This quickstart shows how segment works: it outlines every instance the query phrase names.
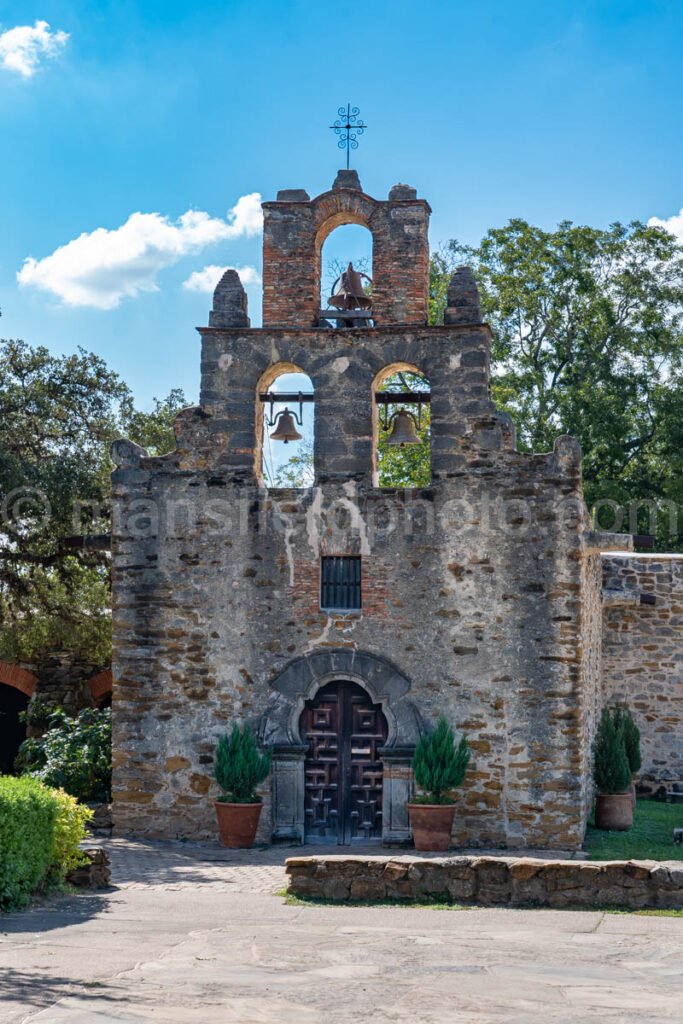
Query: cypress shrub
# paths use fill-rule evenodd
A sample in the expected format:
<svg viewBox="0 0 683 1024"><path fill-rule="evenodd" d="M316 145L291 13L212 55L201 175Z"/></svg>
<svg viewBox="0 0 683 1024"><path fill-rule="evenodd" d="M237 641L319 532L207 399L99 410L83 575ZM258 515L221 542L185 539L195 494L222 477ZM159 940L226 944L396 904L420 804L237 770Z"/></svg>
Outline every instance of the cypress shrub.
<svg viewBox="0 0 683 1024"><path fill-rule="evenodd" d="M599 792L605 794L623 793L629 788L631 781L631 772L624 739L624 728L619 716L612 713L609 708L603 707L593 747L594 759L593 771L595 784Z"/></svg>
<svg viewBox="0 0 683 1024"><path fill-rule="evenodd" d="M453 731L444 716L441 715L433 732L421 737L416 747L412 764L415 781L424 794L415 798L414 803L437 804L450 804L454 802L453 798L449 795L450 791L462 783L471 754L465 734L461 738L459 743L456 747Z"/></svg>
<svg viewBox="0 0 683 1024"><path fill-rule="evenodd" d="M640 731L629 708L618 708L615 713L619 713L619 718L623 733L625 749L632 775L635 775L640 769L642 765L642 758L640 744Z"/></svg>
<svg viewBox="0 0 683 1024"><path fill-rule="evenodd" d="M271 755L270 750L261 756L253 732L248 724L241 728L234 723L231 733L220 738L217 745L214 772L214 776L221 790L220 801L234 803L254 803L262 801L256 792L257 786L264 781L270 771Z"/></svg>

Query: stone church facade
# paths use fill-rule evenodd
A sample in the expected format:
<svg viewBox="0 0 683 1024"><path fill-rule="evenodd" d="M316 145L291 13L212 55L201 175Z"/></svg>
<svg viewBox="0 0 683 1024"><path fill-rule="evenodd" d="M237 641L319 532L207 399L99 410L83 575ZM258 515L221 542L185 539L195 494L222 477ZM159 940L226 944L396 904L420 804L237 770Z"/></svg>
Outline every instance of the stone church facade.
<svg viewBox="0 0 683 1024"><path fill-rule="evenodd" d="M114 814L116 830L151 837L206 839L215 835L212 768L216 738L235 721L249 721L273 754L260 828L262 841L409 841L407 805L412 789L410 763L416 740L441 714L468 737L474 756L457 804L453 843L471 846L578 848L591 805L590 752L596 716L603 700L602 559L625 538L593 533L584 510L579 445L569 437L558 438L550 454L517 452L513 427L491 402L489 380L490 329L482 321L474 279L465 267L452 277L444 326L428 326L429 206L409 186L395 186L384 201L364 194L354 172L341 172L331 190L312 200L303 190L287 190L264 205L263 327L251 328L240 278L229 270L216 289L208 327L201 328L201 403L178 416L176 451L156 458L124 439L113 446ZM416 491L377 486L378 386L397 368L420 372L431 388L431 485ZM314 484L302 490L267 488L262 477L263 395L281 372L307 373L315 393ZM374 236L372 326L319 326L321 244L336 226L364 224ZM359 578L360 608L320 607L323 565L351 565ZM612 603L637 602L638 583L620 576L612 586L626 595Z"/></svg>

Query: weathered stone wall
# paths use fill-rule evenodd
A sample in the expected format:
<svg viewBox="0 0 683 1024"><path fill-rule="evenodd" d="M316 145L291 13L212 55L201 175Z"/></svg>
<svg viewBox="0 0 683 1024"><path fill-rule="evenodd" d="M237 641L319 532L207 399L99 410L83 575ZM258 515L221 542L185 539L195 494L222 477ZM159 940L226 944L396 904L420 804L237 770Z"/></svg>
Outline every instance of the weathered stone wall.
<svg viewBox="0 0 683 1024"><path fill-rule="evenodd" d="M99 701L93 695L90 680L97 675L99 666L86 661L65 650L58 650L47 653L35 668L38 680L34 696L53 706L60 706L71 716L84 708L96 706Z"/></svg>
<svg viewBox="0 0 683 1024"><path fill-rule="evenodd" d="M377 324L426 324L428 317L429 287L429 258L428 229L430 206L417 197L416 189L403 185L394 186L387 201L378 201L362 192L356 172L340 172L332 190L311 200L305 190L285 190L278 193L277 201L264 203L263 325L310 327L317 323L320 306L321 252L325 239L338 226L351 223L366 226L373 235L373 315Z"/></svg>
<svg viewBox="0 0 683 1024"><path fill-rule="evenodd" d="M683 908L683 865L679 862L630 861L594 862L526 858L480 857L421 858L417 857L356 857L331 856L289 858L286 862L289 892L295 896L339 901L416 900L434 899L487 906L616 907L633 908Z"/></svg>
<svg viewBox="0 0 683 1024"><path fill-rule="evenodd" d="M602 622L603 600L602 561L600 552L594 551L582 562L582 621L580 633L580 645L583 674L580 721L577 741L583 753L583 776L586 781L583 791L583 814L588 817L592 809L593 798L592 773L592 749L596 725L602 702Z"/></svg>
<svg viewBox="0 0 683 1024"><path fill-rule="evenodd" d="M603 615L603 692L606 701L625 702L631 707L641 729L643 760L641 781L654 785L683 780L683 556L672 554L653 554L613 553L602 557L605 601ZM641 604L640 594L655 595L656 604Z"/></svg>
<svg viewBox="0 0 683 1024"><path fill-rule="evenodd" d="M419 718L432 723L441 711L469 737L474 757L458 803L454 841L458 844L573 848L582 841L587 803L583 677L591 669L582 648L585 543L578 445L560 438L553 453L529 456L513 450L509 428L490 403L488 384L489 329L460 323L438 328L203 330L201 407L183 413L178 422L178 450L153 459L128 441L115 444L113 555L114 603L114 793L116 829L150 835L200 837L214 835L212 764L216 736L235 719L259 721L287 699L271 685L291 662L337 651L357 653L359 666L372 655L394 665ZM372 382L383 367L398 362L419 366L432 383L432 486L422 491L388 492L372 486ZM302 491L268 491L256 486L257 383L277 363L297 366L311 377L316 392L315 487ZM316 599L321 554L363 555L363 613L343 616L321 612ZM269 807L264 808L262 836L271 834ZM296 701L288 721L296 732Z"/></svg>

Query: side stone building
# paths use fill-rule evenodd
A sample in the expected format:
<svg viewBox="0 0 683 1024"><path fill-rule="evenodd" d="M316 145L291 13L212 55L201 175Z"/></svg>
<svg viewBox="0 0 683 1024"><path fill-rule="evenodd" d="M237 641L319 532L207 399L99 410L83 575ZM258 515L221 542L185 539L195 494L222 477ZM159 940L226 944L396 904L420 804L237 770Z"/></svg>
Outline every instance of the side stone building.
<svg viewBox="0 0 683 1024"><path fill-rule="evenodd" d="M410 763L416 740L442 714L469 738L473 759L459 797L452 842L472 846L578 848L591 805L590 753L596 718L602 699L602 555L625 538L592 533L583 502L579 445L561 436L550 454L517 452L512 425L491 403L489 381L490 330L482 320L472 274L463 267L452 276L444 326L428 326L430 206L407 185L394 186L385 201L364 194L355 172L340 172L331 190L312 200L304 190L286 190L264 205L263 327L251 328L240 278L229 270L217 287L208 326L201 328L201 403L178 416L176 451L157 458L125 439L113 445L114 813L116 830L151 837L202 839L215 836L212 769L216 739L235 721L250 721L273 754L272 773L265 786L260 839L348 843L371 840L398 843L410 840L406 805L412 792ZM431 484L421 489L401 490L377 486L378 388L397 370L418 372L430 381ZM280 373L303 372L313 381L315 410L314 483L305 489L268 489L262 471L264 398ZM321 247L335 226L364 224L374 236L372 315L366 326L332 326L320 316ZM634 601L640 582L621 579L612 588L629 592L613 603ZM607 650L613 692L624 682Z"/></svg>

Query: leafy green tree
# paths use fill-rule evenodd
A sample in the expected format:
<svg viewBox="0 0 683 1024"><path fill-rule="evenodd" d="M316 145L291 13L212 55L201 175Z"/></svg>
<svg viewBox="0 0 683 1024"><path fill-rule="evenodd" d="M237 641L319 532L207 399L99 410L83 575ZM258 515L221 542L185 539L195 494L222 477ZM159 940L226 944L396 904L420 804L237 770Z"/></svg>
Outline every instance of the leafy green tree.
<svg viewBox="0 0 683 1024"><path fill-rule="evenodd" d="M683 351L683 249L666 230L636 222L599 229L562 222L555 231L546 231L515 218L503 228L490 229L476 248L451 241L432 260L431 294L433 323L442 319L448 275L460 263L471 264L480 289L483 315L494 331L492 393L497 406L508 411L517 425L520 449L548 451L559 434L570 433L581 442L586 496L589 506L606 499L622 504L634 500L654 503L661 544L672 546L669 504L683 500L683 426L680 413L683 390L680 374ZM644 504L635 521L619 523L621 529L649 532L649 509ZM612 512L604 527L614 525Z"/></svg>
<svg viewBox="0 0 683 1024"><path fill-rule="evenodd" d="M110 656L109 566L108 562L110 441L126 433L155 453L173 448L172 417L185 401L181 391L174 391L149 414L135 411L128 386L95 355L79 349L75 355L53 356L46 348L10 340L0 342L0 656L12 660L31 659L54 644L67 647L98 664L106 664Z"/></svg>
<svg viewBox="0 0 683 1024"><path fill-rule="evenodd" d="M456 747L453 731L445 717L441 715L434 730L420 738L416 746L412 764L416 784L424 791L424 795L415 798L415 802L434 804L449 804L454 802L449 793L462 783L471 756L466 736L462 735L459 743Z"/></svg>
<svg viewBox="0 0 683 1024"><path fill-rule="evenodd" d="M314 478L314 456L312 439L304 437L294 453L285 464L278 468L275 473L269 480L270 485L279 488L300 488L312 486Z"/></svg>
<svg viewBox="0 0 683 1024"><path fill-rule="evenodd" d="M259 784L265 780L270 770L271 753L260 754L253 732L248 724L241 728L235 723L230 734L221 737L217 744L214 775L221 790L220 800L225 802L240 803L255 803L261 800L256 791Z"/></svg>
<svg viewBox="0 0 683 1024"><path fill-rule="evenodd" d="M63 710L57 709L48 717L46 733L39 737L28 737L19 749L16 766L22 775L31 775L47 785L60 789L82 801L108 802L111 798L111 709L84 709L74 718L67 716Z"/></svg>

